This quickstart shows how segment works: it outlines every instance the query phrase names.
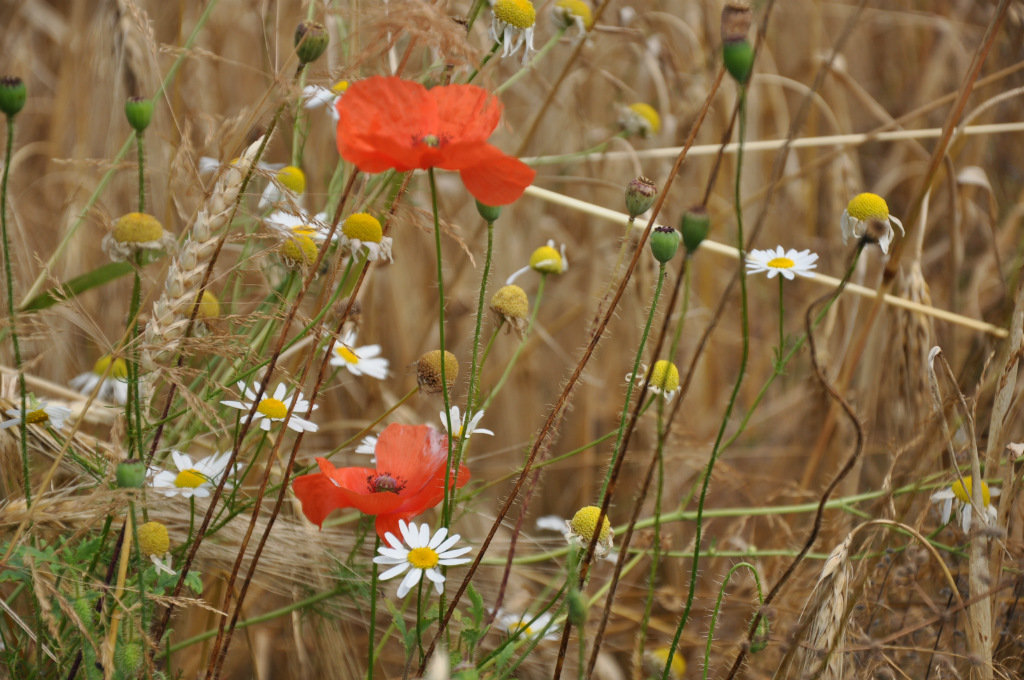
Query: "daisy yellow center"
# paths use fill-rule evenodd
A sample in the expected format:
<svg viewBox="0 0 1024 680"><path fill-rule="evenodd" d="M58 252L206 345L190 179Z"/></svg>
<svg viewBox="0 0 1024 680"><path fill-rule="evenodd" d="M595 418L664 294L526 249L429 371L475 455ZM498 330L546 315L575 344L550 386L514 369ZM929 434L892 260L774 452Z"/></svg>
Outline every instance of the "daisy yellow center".
<svg viewBox="0 0 1024 680"><path fill-rule="evenodd" d="M560 253L554 248L550 246L542 246L534 251L530 258L530 267L537 271L544 273L562 273L562 259Z"/></svg>
<svg viewBox="0 0 1024 680"><path fill-rule="evenodd" d="M600 508L593 506L588 506L577 511L570 523L572 531L587 540L591 540L597 527L597 520L600 514ZM600 533L599 540L603 542L610 540L611 536L611 524L606 516L603 521Z"/></svg>
<svg viewBox="0 0 1024 680"><path fill-rule="evenodd" d="M318 256L318 249L314 241L306 234L311 232L304 232L304 230L298 229L293 230L293 236L280 244L279 250L280 254L287 260L308 266L313 264L316 260Z"/></svg>
<svg viewBox="0 0 1024 680"><path fill-rule="evenodd" d="M164 234L163 226L153 215L137 212L132 212L121 217L114 223L113 238L120 243L146 243L160 240Z"/></svg>
<svg viewBox="0 0 1024 680"><path fill-rule="evenodd" d="M28 424L38 424L47 422L49 418L48 414L42 409L28 412L25 417L25 422Z"/></svg>
<svg viewBox="0 0 1024 680"><path fill-rule="evenodd" d="M584 26L589 29L593 23L593 18L590 8L581 0L557 0L556 7L573 16L582 19Z"/></svg>
<svg viewBox="0 0 1024 680"><path fill-rule="evenodd" d="M494 15L500 20L517 28L524 29L530 28L535 24L536 18L536 12L532 3L528 0L497 0L494 4L493 9Z"/></svg>
<svg viewBox="0 0 1024 680"><path fill-rule="evenodd" d="M124 360L119 358L114 358L109 355L105 355L98 360L94 365L92 372L96 375L102 376L107 372L109 366L109 376L113 378L123 380L127 379L127 366Z"/></svg>
<svg viewBox="0 0 1024 680"><path fill-rule="evenodd" d="M415 568L420 569L428 569L437 566L439 562L439 556L436 551L428 547L423 547L410 550L407 557L407 561Z"/></svg>
<svg viewBox="0 0 1024 680"><path fill-rule="evenodd" d="M381 243L383 236L381 223L371 215L364 213L357 213L347 217L342 227L342 232L347 238L358 240L363 242Z"/></svg>
<svg viewBox="0 0 1024 680"><path fill-rule="evenodd" d="M972 477L966 476L962 481L958 480L952 484L951 490L956 497L961 503L968 504L972 503ZM982 480L982 497L984 507L989 507L991 498L988 485Z"/></svg>
<svg viewBox="0 0 1024 680"><path fill-rule="evenodd" d="M651 373L650 385L658 388L666 392L674 392L679 386L679 373L677 368L672 362L665 360L660 360L655 363Z"/></svg>
<svg viewBox="0 0 1024 680"><path fill-rule="evenodd" d="M350 349L344 345L340 345L335 349L336 353L348 363L353 364L359 364L359 357Z"/></svg>
<svg viewBox="0 0 1024 680"><path fill-rule="evenodd" d="M330 89L337 95L340 95L346 92L349 86L349 81L345 80L341 80L332 85Z"/></svg>
<svg viewBox="0 0 1024 680"><path fill-rule="evenodd" d="M847 211L849 215L861 221L876 220L887 220L889 213L886 202L878 195L871 193L861 193L850 201L847 207Z"/></svg>
<svg viewBox="0 0 1024 680"><path fill-rule="evenodd" d="M158 522L152 521L138 526L137 531L140 551L146 556L157 555L161 556L168 552L169 548L169 537L167 529L164 525Z"/></svg>
<svg viewBox="0 0 1024 680"><path fill-rule="evenodd" d="M282 420L287 414L287 407L282 401L272 398L265 398L260 403L257 409L258 412L271 419Z"/></svg>
<svg viewBox="0 0 1024 680"><path fill-rule="evenodd" d="M174 483L176 488L198 488L208 480L198 471L194 469L188 469L180 472L176 477Z"/></svg>
<svg viewBox="0 0 1024 680"><path fill-rule="evenodd" d="M796 265L792 259L784 257L777 257L767 262L767 266L777 269L790 269Z"/></svg>
<svg viewBox="0 0 1024 680"><path fill-rule="evenodd" d="M656 133L660 130L661 124L660 116L654 108L648 104L641 102L629 105L629 109L635 114L646 121L650 126L652 133Z"/></svg>
<svg viewBox="0 0 1024 680"><path fill-rule="evenodd" d="M524 622L519 622L509 626L510 631L514 634L522 631L526 636L531 637L534 635L532 628Z"/></svg>
<svg viewBox="0 0 1024 680"><path fill-rule="evenodd" d="M277 172L276 179L280 184L296 194L303 194L306 186L306 179L302 170L294 166L286 166Z"/></svg>

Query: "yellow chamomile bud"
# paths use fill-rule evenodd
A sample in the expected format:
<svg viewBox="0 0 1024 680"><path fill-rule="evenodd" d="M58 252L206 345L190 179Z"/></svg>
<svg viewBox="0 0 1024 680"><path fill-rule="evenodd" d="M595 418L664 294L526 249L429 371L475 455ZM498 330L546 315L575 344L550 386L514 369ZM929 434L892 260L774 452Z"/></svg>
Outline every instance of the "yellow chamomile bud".
<svg viewBox="0 0 1024 680"><path fill-rule="evenodd" d="M593 16L590 7L582 0L557 0L553 12L553 16L557 26L561 27L568 28L574 25L580 25L583 30L589 30L593 24Z"/></svg>
<svg viewBox="0 0 1024 680"><path fill-rule="evenodd" d="M531 0L496 0L492 9L496 18L519 29L526 29L531 27L535 24L536 18L536 12Z"/></svg>
<svg viewBox="0 0 1024 680"><path fill-rule="evenodd" d="M417 362L417 380L422 391L428 394L436 394L443 391L441 360L442 355L440 350L432 350L422 355ZM444 351L444 377L449 390L451 390L459 373L459 366L458 361L452 353Z"/></svg>
<svg viewBox="0 0 1024 680"><path fill-rule="evenodd" d="M199 305L197 312L197 318L203 320L216 318L220 316L221 311L218 299L208 290L204 290Z"/></svg>
<svg viewBox="0 0 1024 680"><path fill-rule="evenodd" d="M508 284L499 289L492 297L490 306L500 324L503 320L522 337L528 325L529 304L527 295L522 288L514 284Z"/></svg>
<svg viewBox="0 0 1024 680"><path fill-rule="evenodd" d="M570 535L578 537L587 543L592 540L597 529L597 521L600 514L600 508L596 506L586 506L577 511L571 520L567 524ZM600 557L606 554L611 550L614 532L607 516L603 520L598 538L597 553Z"/></svg>
<svg viewBox="0 0 1024 680"><path fill-rule="evenodd" d="M169 537L167 529L163 524L155 521L151 521L139 526L137 530L140 550L144 556L148 557L155 556L161 556L167 553L169 549Z"/></svg>
<svg viewBox="0 0 1024 680"><path fill-rule="evenodd" d="M383 237L382 225L378 220L368 213L357 213L351 215L346 218L342 226L342 232L345 237L363 242L380 243Z"/></svg>
<svg viewBox="0 0 1024 680"><path fill-rule="evenodd" d="M307 269L315 263L319 253L318 247L311 236L314 232L310 229L296 229L279 244L278 251L286 265L291 268L301 270Z"/></svg>
<svg viewBox="0 0 1024 680"><path fill-rule="evenodd" d="M650 390L670 396L674 394L679 389L680 383L680 378L678 369L675 364L667 360L657 360L651 370L649 385Z"/></svg>
<svg viewBox="0 0 1024 680"><path fill-rule="evenodd" d="M658 133L661 128L661 122L660 115L650 104L639 102L624 108L619 119L620 126L630 134L638 134L645 138Z"/></svg>
<svg viewBox="0 0 1024 680"><path fill-rule="evenodd" d="M108 367L110 369L108 377L117 380L127 380L128 374L127 365L124 359L119 358L115 358L110 355L105 355L95 362L92 372L94 375L101 376L107 373Z"/></svg>
<svg viewBox="0 0 1024 680"><path fill-rule="evenodd" d="M893 224L899 227L901 235L905 234L902 223L889 213L888 206L883 198L873 193L861 193L850 200L841 218L841 228L844 245L849 238L863 239L867 242L878 243L884 254L888 252L888 247L895 235Z"/></svg>
<svg viewBox="0 0 1024 680"><path fill-rule="evenodd" d="M661 677L663 671L667 662L671 648L667 646L662 646L644 653L644 664L647 676ZM677 650L673 655L668 677L672 680L683 680L687 666L685 661Z"/></svg>
<svg viewBox="0 0 1024 680"><path fill-rule="evenodd" d="M531 255L529 262L529 266L536 271L547 274L561 274L566 270L567 266L562 257L559 251L554 248L554 241L549 241L547 245L537 248Z"/></svg>
<svg viewBox="0 0 1024 680"><path fill-rule="evenodd" d="M491 37L503 45L502 57L510 56L514 54L525 44L523 61L525 62L529 54L534 50L533 41L534 25L536 21L536 11L530 0L496 0L492 8L493 16L490 32Z"/></svg>
<svg viewBox="0 0 1024 680"><path fill-rule="evenodd" d="M283 186L294 193L300 195L304 193L306 186L306 179L304 173L300 168L290 165L280 169L276 175L277 181Z"/></svg>

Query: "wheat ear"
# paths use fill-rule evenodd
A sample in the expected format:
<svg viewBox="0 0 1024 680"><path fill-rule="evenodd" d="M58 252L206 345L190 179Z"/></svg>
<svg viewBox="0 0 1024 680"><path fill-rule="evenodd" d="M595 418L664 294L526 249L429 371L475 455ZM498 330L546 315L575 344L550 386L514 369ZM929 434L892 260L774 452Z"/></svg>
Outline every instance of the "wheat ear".
<svg viewBox="0 0 1024 680"><path fill-rule="evenodd" d="M801 672L798 677L804 678L819 677L823 680L841 680L843 668L843 648L845 643L847 598L850 568L849 551L853 537L852 533L832 551L825 563L815 589L814 601L816 610L809 631L808 641L809 649L801 649Z"/></svg>

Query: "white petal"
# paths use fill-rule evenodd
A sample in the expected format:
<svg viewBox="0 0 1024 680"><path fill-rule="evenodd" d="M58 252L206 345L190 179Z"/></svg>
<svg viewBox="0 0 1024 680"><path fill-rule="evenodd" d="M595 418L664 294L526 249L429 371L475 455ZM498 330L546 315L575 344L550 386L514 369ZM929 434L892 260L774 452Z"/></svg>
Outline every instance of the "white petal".
<svg viewBox="0 0 1024 680"><path fill-rule="evenodd" d="M397 576L405 572L409 568L410 564L406 561L386 571L379 576L379 580L388 580Z"/></svg>
<svg viewBox="0 0 1024 680"><path fill-rule="evenodd" d="M398 590L398 597L402 598L421 580L423 572L419 569L413 568L404 578Z"/></svg>
<svg viewBox="0 0 1024 680"><path fill-rule="evenodd" d="M435 583L442 583L445 581L445 577L440 572L433 568L428 568L424 572L428 579L429 579Z"/></svg>
<svg viewBox="0 0 1024 680"><path fill-rule="evenodd" d="M447 528L441 526L431 539L427 546L428 547L438 552L438 546L442 544L448 532Z"/></svg>

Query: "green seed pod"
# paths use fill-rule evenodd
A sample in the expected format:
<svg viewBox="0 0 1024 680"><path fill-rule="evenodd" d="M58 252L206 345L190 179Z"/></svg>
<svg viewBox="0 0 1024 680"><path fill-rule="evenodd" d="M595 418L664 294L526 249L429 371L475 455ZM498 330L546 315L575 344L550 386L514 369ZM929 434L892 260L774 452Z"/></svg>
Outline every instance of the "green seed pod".
<svg viewBox="0 0 1024 680"><path fill-rule="evenodd" d="M478 212L482 218L491 223L495 222L500 216L502 208L499 206L489 206L482 203L478 200L475 200Z"/></svg>
<svg viewBox="0 0 1024 680"><path fill-rule="evenodd" d="M15 115L24 107L26 100L26 87L21 78L10 76L4 76L0 78L0 110L9 117Z"/></svg>
<svg viewBox="0 0 1024 680"><path fill-rule="evenodd" d="M675 255L678 250L681 238L679 232L670 227L664 226L657 226L652 231L650 237L650 245L651 251L655 258L662 264L667 264Z"/></svg>
<svg viewBox="0 0 1024 680"><path fill-rule="evenodd" d="M740 85L745 85L749 80L752 72L754 57L754 51L752 46L746 38L738 41L724 42L723 47L723 58L726 69Z"/></svg>
<svg viewBox="0 0 1024 680"><path fill-rule="evenodd" d="M653 181L643 176L638 176L627 185L625 200L628 213L630 217L635 218L648 210L654 204L658 191L657 187Z"/></svg>
<svg viewBox="0 0 1024 680"><path fill-rule="evenodd" d="M687 256L692 255L707 236L710 228L710 218L704 206L697 206L685 212L682 218L680 230L682 234L682 238L687 251Z"/></svg>
<svg viewBox="0 0 1024 680"><path fill-rule="evenodd" d="M127 99L125 106L125 114L129 123L134 130L139 133L143 132L149 125L151 121L154 108L152 100L146 99L139 97L132 97Z"/></svg>
<svg viewBox="0 0 1024 680"><path fill-rule="evenodd" d="M303 21L296 28L294 39L296 52L301 64L305 65L318 59L328 47L329 37L325 26L319 22Z"/></svg>
<svg viewBox="0 0 1024 680"><path fill-rule="evenodd" d="M130 488L139 489L144 486L147 470L146 465L141 461L137 459L129 459L118 463L115 474L118 488Z"/></svg>

